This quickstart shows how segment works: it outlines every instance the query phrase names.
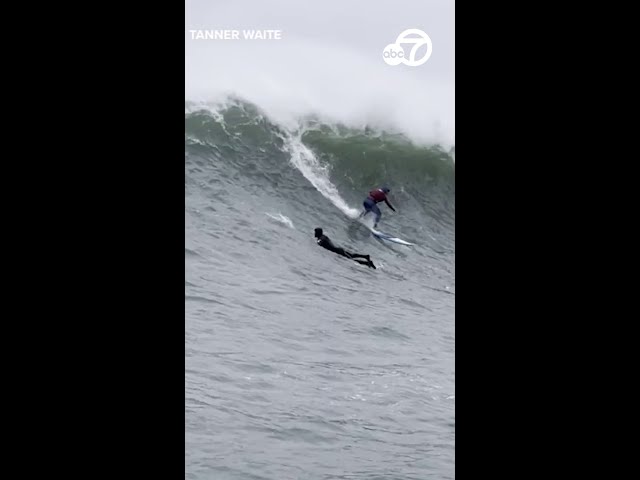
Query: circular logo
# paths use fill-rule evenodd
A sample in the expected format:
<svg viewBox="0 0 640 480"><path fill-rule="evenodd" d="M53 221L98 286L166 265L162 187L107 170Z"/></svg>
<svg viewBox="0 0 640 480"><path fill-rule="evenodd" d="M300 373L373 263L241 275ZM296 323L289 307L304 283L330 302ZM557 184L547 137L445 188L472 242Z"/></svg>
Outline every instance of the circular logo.
<svg viewBox="0 0 640 480"><path fill-rule="evenodd" d="M388 65L395 66L402 64L413 67L422 65L429 59L432 53L432 43L430 38L426 33L419 29L407 29L398 36L395 43L387 45L383 51L383 59ZM427 47L426 52L420 58L416 59L417 50L425 44ZM412 46L407 55L402 44L411 44Z"/></svg>

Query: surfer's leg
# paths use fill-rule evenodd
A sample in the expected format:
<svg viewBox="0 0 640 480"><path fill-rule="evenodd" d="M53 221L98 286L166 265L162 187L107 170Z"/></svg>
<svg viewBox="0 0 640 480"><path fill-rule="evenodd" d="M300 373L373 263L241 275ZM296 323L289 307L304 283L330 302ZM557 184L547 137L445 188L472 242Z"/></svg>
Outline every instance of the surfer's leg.
<svg viewBox="0 0 640 480"><path fill-rule="evenodd" d="M367 259L365 260L361 260L353 258L354 261L367 266L370 268L377 269L375 265L373 263L368 257L369 256L363 256L362 257Z"/></svg>
<svg viewBox="0 0 640 480"><path fill-rule="evenodd" d="M334 252L361 264L376 269L375 265L373 263L370 259L370 255L365 255L354 253L347 251L340 247L339 247L334 250ZM359 260L363 258L365 260Z"/></svg>
<svg viewBox="0 0 640 480"><path fill-rule="evenodd" d="M375 213L376 217L375 219L374 228L377 227L378 222L379 223L381 216L381 212L378 206L376 205L374 205L371 210Z"/></svg>
<svg viewBox="0 0 640 480"><path fill-rule="evenodd" d="M372 209L372 208L376 207L375 203L369 198L368 198L363 202L363 206L365 210L365 211L361 213L362 217L366 216Z"/></svg>
<svg viewBox="0 0 640 480"><path fill-rule="evenodd" d="M360 264L368 266L370 268L376 269L376 267L370 259L370 255L365 255L349 252L343 250L344 256Z"/></svg>

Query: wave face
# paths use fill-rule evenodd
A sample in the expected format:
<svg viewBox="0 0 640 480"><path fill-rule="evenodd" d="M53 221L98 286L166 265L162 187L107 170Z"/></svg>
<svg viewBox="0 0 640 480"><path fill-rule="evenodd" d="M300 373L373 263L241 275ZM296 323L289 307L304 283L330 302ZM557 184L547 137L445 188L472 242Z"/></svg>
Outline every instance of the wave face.
<svg viewBox="0 0 640 480"><path fill-rule="evenodd" d="M348 474L387 478L454 478L455 393L454 389L455 223L455 150L449 146L418 142L400 131L369 124L331 122L323 115L303 114L285 121L252 102L229 96L214 103L185 103L185 146L186 478L342 478ZM384 184L391 188L390 200L397 213L382 204L381 229L416 244L404 247L379 241L356 220L368 191ZM379 268L373 271L316 246L313 228L321 226L335 243L355 252L369 254Z"/></svg>
<svg viewBox="0 0 640 480"><path fill-rule="evenodd" d="M449 228L453 227L455 191L455 148L445 149L440 145L418 146L401 134L376 131L366 126L361 130L338 124L326 124L311 116L301 118L294 128L274 123L255 105L236 99L228 99L226 103L206 107L187 102L185 121L185 145L188 153L192 150L213 162L221 162L229 168L239 168L249 176L260 178L265 189L287 188L295 191L291 200L312 186L330 202L348 216L357 214L365 194L372 188L384 184L393 187L393 196L399 196L413 208L430 217L419 219L438 227ZM348 202L357 204L351 208Z"/></svg>

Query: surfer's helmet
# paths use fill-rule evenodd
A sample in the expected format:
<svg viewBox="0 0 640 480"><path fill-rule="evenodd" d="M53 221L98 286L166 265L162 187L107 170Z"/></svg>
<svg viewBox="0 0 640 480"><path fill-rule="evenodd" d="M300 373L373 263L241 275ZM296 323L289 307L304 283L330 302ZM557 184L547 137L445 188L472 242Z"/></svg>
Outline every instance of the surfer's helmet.
<svg viewBox="0 0 640 480"><path fill-rule="evenodd" d="M389 193L390 192L390 188L386 186L384 186L380 189L385 193Z"/></svg>
<svg viewBox="0 0 640 480"><path fill-rule="evenodd" d="M323 232L322 228L315 228L314 233L315 237L318 238L321 236L322 236Z"/></svg>

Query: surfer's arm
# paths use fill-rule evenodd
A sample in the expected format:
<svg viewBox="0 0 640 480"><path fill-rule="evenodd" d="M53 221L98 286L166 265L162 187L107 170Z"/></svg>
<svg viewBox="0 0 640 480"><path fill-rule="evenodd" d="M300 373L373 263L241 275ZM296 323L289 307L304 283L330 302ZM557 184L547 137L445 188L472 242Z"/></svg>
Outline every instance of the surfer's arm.
<svg viewBox="0 0 640 480"><path fill-rule="evenodd" d="M396 211L394 207L389 203L388 199L384 198L386 199L384 200L387 205L391 210L395 212Z"/></svg>
<svg viewBox="0 0 640 480"><path fill-rule="evenodd" d="M324 248L331 251L335 251L337 248L332 242L326 235L324 235L318 240L318 244Z"/></svg>

